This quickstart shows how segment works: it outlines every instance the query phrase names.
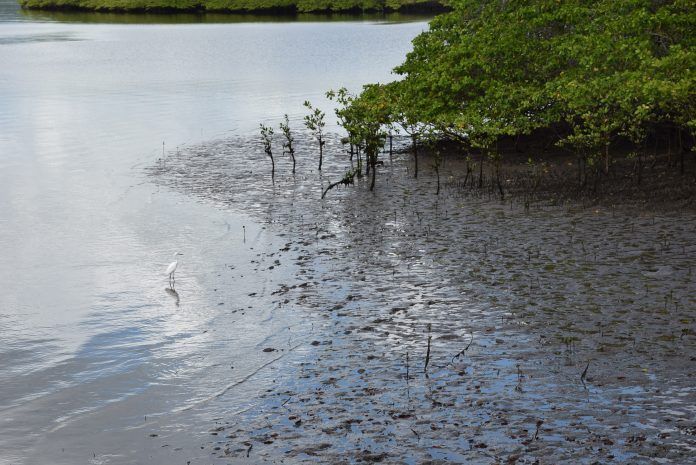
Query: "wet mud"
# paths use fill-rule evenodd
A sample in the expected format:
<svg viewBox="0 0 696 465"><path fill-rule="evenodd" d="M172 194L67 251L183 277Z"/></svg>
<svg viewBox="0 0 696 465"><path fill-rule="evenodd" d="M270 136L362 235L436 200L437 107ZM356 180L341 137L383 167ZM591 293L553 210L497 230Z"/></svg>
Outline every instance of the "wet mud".
<svg viewBox="0 0 696 465"><path fill-rule="evenodd" d="M314 322L311 339L299 342L306 349L260 397L258 406L233 416L211 419L210 440L201 446L208 463L465 463L496 464L691 463L696 451L696 212L691 208L656 208L629 202L608 205L579 202L500 200L493 193L462 188L462 164L446 160L440 171L442 190L435 196L437 180L428 159L422 159L418 180L413 177L413 161L409 153L383 154L374 193L367 178L350 187L333 189L320 201L322 189L341 178L351 164L336 135L327 143L324 170L319 174L317 148L303 136L297 149L297 175L291 175L291 163L277 146L275 183L270 180L270 163L257 139L238 138L179 148L146 171L152 181L219 206L252 214L287 241L283 250L265 251L264 266L282 266L286 256L298 267L297 281L271 291L275 302Z"/></svg>

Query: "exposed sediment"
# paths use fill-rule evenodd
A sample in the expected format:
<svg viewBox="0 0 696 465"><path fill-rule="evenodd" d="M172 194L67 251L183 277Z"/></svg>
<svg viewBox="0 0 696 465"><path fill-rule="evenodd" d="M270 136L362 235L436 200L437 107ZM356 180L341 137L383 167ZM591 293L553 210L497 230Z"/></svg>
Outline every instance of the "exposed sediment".
<svg viewBox="0 0 696 465"><path fill-rule="evenodd" d="M278 288L278 302L321 319L304 362L286 368L288 375L261 394L262 406L210 424L215 433L204 447L213 462L272 461L343 463L366 462L399 463L687 463L696 448L694 369L696 362L696 215L692 200L693 165L685 176L666 179L672 168L656 171L653 188L642 187L643 196L622 195L607 188L573 197L573 179L564 178L562 165L545 164L546 187L530 197L525 163L503 170L506 192L515 194L501 202L492 182L479 189L467 180L464 161L447 158L440 170L443 189L436 197L435 176L424 158L418 180L412 177L410 154L383 155L374 194L359 179L355 187L334 189L321 201L322 188L340 179L351 163L335 137L329 141L323 175L317 172L313 146L307 142L298 144L298 174L290 175L290 162L281 158L271 184L270 167L257 140L241 138L182 148L148 170L154 181L220 206L251 213L288 239L288 248L296 253L303 286ZM424 367L429 336L433 338L428 369ZM552 195L565 184L568 195Z"/></svg>

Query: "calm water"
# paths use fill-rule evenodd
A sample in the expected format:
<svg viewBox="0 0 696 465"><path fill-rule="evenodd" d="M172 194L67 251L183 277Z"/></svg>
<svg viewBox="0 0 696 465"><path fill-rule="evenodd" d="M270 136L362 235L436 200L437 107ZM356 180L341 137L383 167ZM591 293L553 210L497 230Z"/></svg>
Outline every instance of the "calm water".
<svg viewBox="0 0 696 465"><path fill-rule="evenodd" d="M254 395L283 364L240 385L235 384L279 356L261 351L265 346L285 346L289 356L293 338L312 331L311 321L294 321L293 315L271 305L269 295L278 283L294 280L292 263L258 272L257 253L282 248L284 241L238 211L198 203L191 197L159 188L146 179L142 170L177 147L254 131L261 120L275 122L285 112L299 126L306 98L331 109L321 98L326 90L343 86L358 90L363 83L391 79L390 71L410 48L410 39L427 26L424 20L342 19L329 21L272 18L174 17L21 13L11 1L0 3L0 293L0 463L132 463L139 460L168 463L173 458L143 441L150 429L167 430L185 452L214 414L241 410L255 402ZM181 251L176 293L168 291L163 269ZM227 386L234 389L217 399Z"/></svg>

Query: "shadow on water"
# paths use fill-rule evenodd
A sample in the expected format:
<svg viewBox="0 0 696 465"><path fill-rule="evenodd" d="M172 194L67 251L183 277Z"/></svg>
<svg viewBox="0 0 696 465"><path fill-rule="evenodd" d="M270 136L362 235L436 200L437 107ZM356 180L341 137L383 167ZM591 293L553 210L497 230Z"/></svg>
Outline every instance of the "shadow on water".
<svg viewBox="0 0 696 465"><path fill-rule="evenodd" d="M165 292L171 297L175 300L175 305L178 307L180 304L180 297L177 291L173 288L165 288Z"/></svg>

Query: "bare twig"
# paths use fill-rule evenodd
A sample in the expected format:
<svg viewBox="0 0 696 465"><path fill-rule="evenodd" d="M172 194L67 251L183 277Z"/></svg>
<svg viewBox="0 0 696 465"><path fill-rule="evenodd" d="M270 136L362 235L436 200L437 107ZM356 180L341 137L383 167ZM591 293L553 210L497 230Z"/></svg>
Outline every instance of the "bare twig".
<svg viewBox="0 0 696 465"><path fill-rule="evenodd" d="M540 428L544 422L541 418L540 420L537 420L536 425L536 429L533 440L537 440L538 438L538 436Z"/></svg>
<svg viewBox="0 0 696 465"><path fill-rule="evenodd" d="M474 334L472 332L471 336L471 339L468 345L462 350L458 353L452 357L452 359L451 363L454 363L454 360L459 357L466 354L467 351L471 346L474 340Z"/></svg>
<svg viewBox="0 0 696 465"><path fill-rule="evenodd" d="M580 378L584 388L587 390L587 385L586 387L585 380L586 376L589 366L590 362L588 361L586 366L582 373Z"/></svg>
<svg viewBox="0 0 696 465"><path fill-rule="evenodd" d="M425 363L424 368L424 372L427 373L427 370L430 359L431 345L432 335L430 334L431 332L431 326L432 326L429 322L428 326L428 330L427 349Z"/></svg>

